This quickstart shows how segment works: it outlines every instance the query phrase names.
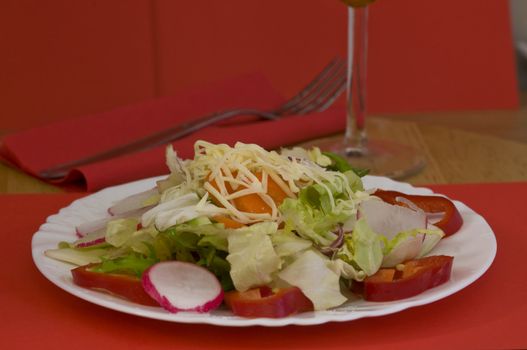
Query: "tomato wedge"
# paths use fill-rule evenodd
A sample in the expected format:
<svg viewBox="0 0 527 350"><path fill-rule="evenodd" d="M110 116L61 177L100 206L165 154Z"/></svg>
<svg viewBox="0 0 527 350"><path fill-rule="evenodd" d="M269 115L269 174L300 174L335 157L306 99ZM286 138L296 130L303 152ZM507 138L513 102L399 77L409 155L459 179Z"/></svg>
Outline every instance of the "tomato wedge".
<svg viewBox="0 0 527 350"><path fill-rule="evenodd" d="M366 301L391 301L410 297L421 293L428 289L432 288L446 282L450 279L453 261L453 257L449 256L440 255L438 256L432 256L408 261L397 268L381 269L375 274L366 278L363 282L354 283L353 291L361 293Z"/></svg>
<svg viewBox="0 0 527 350"><path fill-rule="evenodd" d="M444 197L438 196L414 195L410 195L395 191L378 190L373 194L386 202L394 205L407 206L405 203L397 200L398 196L404 198L410 201L427 213L443 213L442 218L437 222L433 224L441 229L442 229L446 236L454 234L461 228L463 221L461 215L452 201Z"/></svg>
<svg viewBox="0 0 527 350"><path fill-rule="evenodd" d="M284 288L274 291L267 287L260 287L243 292L233 291L225 293L224 300L227 305L235 315L245 317L253 317L281 318L293 314L313 310L313 303L296 287Z"/></svg>
<svg viewBox="0 0 527 350"><path fill-rule="evenodd" d="M131 275L99 273L99 272L90 271L91 268L97 265L95 264L90 264L72 269L71 271L74 283L82 287L103 291L112 294L139 304L150 306L158 306L160 305L144 291L140 278Z"/></svg>

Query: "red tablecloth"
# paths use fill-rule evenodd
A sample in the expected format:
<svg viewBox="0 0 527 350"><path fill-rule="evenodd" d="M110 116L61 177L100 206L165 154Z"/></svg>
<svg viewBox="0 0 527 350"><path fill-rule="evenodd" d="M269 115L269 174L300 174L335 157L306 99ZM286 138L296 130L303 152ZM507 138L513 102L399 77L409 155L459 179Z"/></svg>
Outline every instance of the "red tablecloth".
<svg viewBox="0 0 527 350"><path fill-rule="evenodd" d="M197 349L247 349L251 348L281 349L300 348L304 349L385 348L393 349L426 348L527 348L527 334L525 328L527 321L527 280L523 269L527 244L524 219L524 199L527 195L527 182L506 184L454 185L430 186L436 191L462 201L486 218L494 231L498 242L498 251L494 263L481 278L463 290L447 298L425 306L414 308L390 315L340 323L330 323L318 326L267 328L262 327L236 328L171 323L141 318L106 309L81 300L59 289L40 275L32 261L30 248L32 236L44 219L83 194L35 195L0 195L0 209L3 214L2 247L3 264L0 274L0 312L2 324L0 328L0 349L24 348L41 349L73 348L79 349L149 349L158 348Z"/></svg>

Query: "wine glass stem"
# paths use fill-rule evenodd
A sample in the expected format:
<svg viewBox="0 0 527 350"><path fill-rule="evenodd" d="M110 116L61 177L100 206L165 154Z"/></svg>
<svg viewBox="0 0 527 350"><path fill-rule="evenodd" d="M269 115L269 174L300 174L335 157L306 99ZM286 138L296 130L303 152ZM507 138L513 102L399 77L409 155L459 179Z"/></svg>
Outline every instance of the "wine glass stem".
<svg viewBox="0 0 527 350"><path fill-rule="evenodd" d="M348 14L348 64L347 87L347 120L345 137L346 151L349 155L365 153L366 149L367 138L365 126L366 108L366 78L367 46L368 6L356 8L349 7Z"/></svg>

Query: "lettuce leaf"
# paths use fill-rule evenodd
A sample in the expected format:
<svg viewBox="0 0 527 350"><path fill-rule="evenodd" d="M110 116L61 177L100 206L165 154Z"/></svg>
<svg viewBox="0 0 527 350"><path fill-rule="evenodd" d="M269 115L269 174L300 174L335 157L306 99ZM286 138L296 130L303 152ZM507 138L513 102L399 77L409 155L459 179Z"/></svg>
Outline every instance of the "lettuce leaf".
<svg viewBox="0 0 527 350"><path fill-rule="evenodd" d="M228 250L228 245L227 238L229 231L225 229L223 224L213 223L206 217L199 217L186 223L175 226L174 230L180 232L190 232L200 236L198 246L203 246L210 245L215 247L216 249L227 252Z"/></svg>
<svg viewBox="0 0 527 350"><path fill-rule="evenodd" d="M223 235L216 234L220 229L217 224L211 224L209 220L205 218L199 219L199 218L185 224L178 225L160 233L156 238L165 237L168 241L169 248L173 258L179 261L185 261L195 263L206 268L214 274L219 280L224 291L233 290L233 283L229 274L230 270L230 264L226 261L227 253L227 241L224 230L222 228ZM209 235L202 235L207 231Z"/></svg>
<svg viewBox="0 0 527 350"><path fill-rule="evenodd" d="M444 234L441 230L419 229L415 229L398 233L394 238L386 242L383 250L384 256L382 264L382 267L393 267L408 260L422 257L432 250L435 245L440 241Z"/></svg>
<svg viewBox="0 0 527 350"><path fill-rule="evenodd" d="M287 198L282 204L279 209L287 226L293 228L302 238L310 240L320 246L328 246L336 239L336 235L332 232L338 224L343 224L345 227L347 222L355 220L356 214L355 204L353 200L348 198L344 190L344 183L337 184L315 184L307 187L301 190L297 199Z"/></svg>
<svg viewBox="0 0 527 350"><path fill-rule="evenodd" d="M80 266L85 265L92 263L97 263L101 262L101 257L109 252L105 249L87 249L65 248L60 248L58 249L50 249L45 251L44 254L48 257L61 261L69 263Z"/></svg>
<svg viewBox="0 0 527 350"><path fill-rule="evenodd" d="M384 256L382 264L382 267L393 267L402 262L415 258L421 249L422 243L424 238L422 234L418 234L417 230L399 233L393 238L387 242L384 248Z"/></svg>
<svg viewBox="0 0 527 350"><path fill-rule="evenodd" d="M289 227L287 227L282 230L278 230L275 234L271 235L271 239L276 251L277 255L282 258L287 256L291 256L303 251L312 247L312 242L308 240L299 237L293 233Z"/></svg>
<svg viewBox="0 0 527 350"><path fill-rule="evenodd" d="M326 167L330 166L332 162L330 158L322 153L318 147L314 147L310 149L306 149L301 147L294 147L289 149L282 149L279 153L283 156L304 159L309 160L322 167Z"/></svg>
<svg viewBox="0 0 527 350"><path fill-rule="evenodd" d="M338 171L343 172L352 171L356 176L361 177L365 176L369 173L369 169L356 168L351 166L345 158L335 153L331 152L322 152L323 155L327 157L331 160L331 164L325 167L330 170Z"/></svg>
<svg viewBox="0 0 527 350"><path fill-rule="evenodd" d="M253 287L264 285L272 282L272 274L280 269L281 261L274 249L270 236L277 231L277 224L274 222L263 222L244 228L233 230L228 237L228 244L229 254L226 259L231 265L230 275L234 285L238 291L245 291Z"/></svg>
<svg viewBox="0 0 527 350"><path fill-rule="evenodd" d="M141 254L135 253L130 253L128 255L114 259L103 259L102 262L91 269L92 271L102 273L114 273L129 274L141 277L144 271L159 261L152 253L150 256L145 256Z"/></svg>
<svg viewBox="0 0 527 350"><path fill-rule="evenodd" d="M369 276L374 274L380 267L383 260L383 241L380 235L377 234L371 230L364 218L360 218L356 223L351 235L346 235L344 239L344 243L337 256L345 262L361 270Z"/></svg>
<svg viewBox="0 0 527 350"><path fill-rule="evenodd" d="M312 241L316 244L322 246L328 246L336 239L336 235L332 232L338 223L348 220L348 213L338 212L326 214L321 210L313 207L299 199L293 199L287 198L280 207L283 219L288 226L292 227L301 237Z"/></svg>
<svg viewBox="0 0 527 350"><path fill-rule="evenodd" d="M334 270L338 271L342 278L349 280L363 281L366 276L365 272L357 268L341 259L336 259L332 261L332 266Z"/></svg>
<svg viewBox="0 0 527 350"><path fill-rule="evenodd" d="M311 250L308 250L301 254L297 259L278 274L278 277L293 286L299 287L302 291L313 303L315 310L324 310L341 305L348 300L340 291L340 276L329 266L330 262L328 258Z"/></svg>
<svg viewBox="0 0 527 350"><path fill-rule="evenodd" d="M416 258L421 258L427 255L439 242L446 234L439 228L435 229L430 229L425 230L421 229L419 232L425 234L421 249Z"/></svg>
<svg viewBox="0 0 527 350"><path fill-rule="evenodd" d="M110 244L116 247L120 247L124 245L132 236L137 230L137 226L140 221L136 218L124 218L120 219L109 221L106 227L105 241Z"/></svg>

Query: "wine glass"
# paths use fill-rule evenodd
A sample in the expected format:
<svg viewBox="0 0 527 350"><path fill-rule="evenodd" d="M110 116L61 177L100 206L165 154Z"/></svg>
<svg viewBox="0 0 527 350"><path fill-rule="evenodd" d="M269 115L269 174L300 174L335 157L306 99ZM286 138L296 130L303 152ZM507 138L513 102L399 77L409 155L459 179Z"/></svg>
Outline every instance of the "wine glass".
<svg viewBox="0 0 527 350"><path fill-rule="evenodd" d="M371 170L369 174L385 176L392 178L402 178L415 174L425 166L425 157L414 149L408 146L384 140L368 139L365 126L366 108L366 77L368 30L368 6L356 7L348 6L348 65L347 88L347 121L345 135L320 139L308 142L305 146L310 147L316 146L322 150L336 153L346 158L353 167Z"/></svg>

